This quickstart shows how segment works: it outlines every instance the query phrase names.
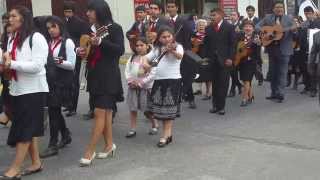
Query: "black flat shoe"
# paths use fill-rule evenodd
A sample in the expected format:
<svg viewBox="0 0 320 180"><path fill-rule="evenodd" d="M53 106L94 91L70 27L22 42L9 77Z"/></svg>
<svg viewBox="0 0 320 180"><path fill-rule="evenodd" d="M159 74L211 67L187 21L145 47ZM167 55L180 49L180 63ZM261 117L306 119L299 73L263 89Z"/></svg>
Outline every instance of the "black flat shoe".
<svg viewBox="0 0 320 180"><path fill-rule="evenodd" d="M40 158L46 158L58 155L59 149L58 151L58 147L49 147L46 149L41 153L40 154Z"/></svg>
<svg viewBox="0 0 320 180"><path fill-rule="evenodd" d="M12 177L9 177L3 174L3 175L0 176L0 180L21 180L21 175L17 175Z"/></svg>
<svg viewBox="0 0 320 180"><path fill-rule="evenodd" d="M272 95L265 98L268 100L273 100L277 98L278 97Z"/></svg>
<svg viewBox="0 0 320 180"><path fill-rule="evenodd" d="M218 112L220 110L215 109L217 108L213 108L209 110L210 111L208 112L213 114Z"/></svg>
<svg viewBox="0 0 320 180"><path fill-rule="evenodd" d="M29 169L24 170L21 174L21 176L27 176L41 172L43 170L43 166L41 163L41 165L38 169L32 170L27 170Z"/></svg>
<svg viewBox="0 0 320 180"><path fill-rule="evenodd" d="M65 115L68 117L70 117L76 115L76 112L74 111L70 111Z"/></svg>
<svg viewBox="0 0 320 180"><path fill-rule="evenodd" d="M60 142L58 143L57 147L60 149L65 147L66 145L71 144L72 140L70 133L69 135L65 136L67 137L62 138Z"/></svg>
<svg viewBox="0 0 320 180"><path fill-rule="evenodd" d="M189 102L189 106L187 106L191 109L196 109L196 105L194 101L190 101L192 102Z"/></svg>
<svg viewBox="0 0 320 180"><path fill-rule="evenodd" d="M225 110L220 110L219 112L218 110L218 115L225 115L226 111L225 113Z"/></svg>

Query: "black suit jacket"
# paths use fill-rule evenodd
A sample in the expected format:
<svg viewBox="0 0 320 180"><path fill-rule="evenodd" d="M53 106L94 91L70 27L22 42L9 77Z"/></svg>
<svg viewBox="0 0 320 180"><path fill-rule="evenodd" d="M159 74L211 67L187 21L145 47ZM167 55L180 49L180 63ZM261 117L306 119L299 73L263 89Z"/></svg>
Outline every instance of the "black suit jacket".
<svg viewBox="0 0 320 180"><path fill-rule="evenodd" d="M101 43L99 46L100 50L101 48L102 56L101 58L94 67L88 66L88 78L87 76L88 84L88 91L94 95L113 95L119 97L121 96L122 92L121 76L120 72L119 63L120 56L123 55L125 50L124 45L124 40L123 31L121 26L115 23L114 23L108 28L109 34L107 37L103 38ZM90 65L90 59L88 63Z"/></svg>
<svg viewBox="0 0 320 180"><path fill-rule="evenodd" d="M74 42L77 48L78 46L79 48L79 44L81 35L86 34L91 31L90 29L90 25L86 22L80 18L76 16L74 16L65 21L67 29L67 30L71 38Z"/></svg>
<svg viewBox="0 0 320 180"><path fill-rule="evenodd" d="M179 43L183 46L184 50L191 50L192 46L191 39L193 33L192 30L192 25L190 21L189 21L185 18L179 15L177 18L173 28L174 28L175 32L176 34L177 32L176 41ZM177 33L180 27L182 27L181 28L180 32Z"/></svg>
<svg viewBox="0 0 320 180"><path fill-rule="evenodd" d="M220 27L218 32L215 31L212 25L208 26L206 30L206 35L204 39L203 51L204 55L203 56L208 58L212 61L214 62L218 62L221 66L224 66L224 63L226 59L233 59L235 52L235 38L236 38L233 25L232 25L226 21L223 21Z"/></svg>
<svg viewBox="0 0 320 180"><path fill-rule="evenodd" d="M140 37L144 37L146 36L147 26L146 28L146 24L144 21L142 24L141 32L139 29L140 22L138 22L136 21L132 26L126 33L126 36L129 41L130 39L129 40L129 35L130 35L134 33L138 32Z"/></svg>

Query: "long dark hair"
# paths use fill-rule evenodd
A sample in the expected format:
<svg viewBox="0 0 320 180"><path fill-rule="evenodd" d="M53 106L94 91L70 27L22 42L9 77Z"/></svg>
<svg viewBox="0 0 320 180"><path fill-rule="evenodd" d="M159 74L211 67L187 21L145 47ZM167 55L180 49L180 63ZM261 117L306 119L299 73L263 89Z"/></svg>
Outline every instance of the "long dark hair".
<svg viewBox="0 0 320 180"><path fill-rule="evenodd" d="M22 24L19 30L20 35L19 36L17 47L20 49L21 48L23 43L29 35L30 36L33 32L33 26L34 28L33 20L33 16L31 11L27 8L23 6L17 6L11 9L12 10L10 11L15 10L22 16Z"/></svg>
<svg viewBox="0 0 320 180"><path fill-rule="evenodd" d="M53 25L57 25L60 31L60 35L64 41L65 40L70 37L69 36L69 35L66 28L65 24L63 20L57 16L50 16L46 19L45 24L50 23ZM47 30L45 35L47 40L50 41L51 39L50 35L48 31L49 30Z"/></svg>
<svg viewBox="0 0 320 180"><path fill-rule="evenodd" d="M157 37L154 43L155 48L161 48L162 46L161 42L160 41L160 36L165 32L170 32L168 33L172 34L173 38L173 41L175 41L175 36L174 38L175 34L174 29L169 26L165 25L163 25L163 27L162 25L160 29L159 29Z"/></svg>
<svg viewBox="0 0 320 180"><path fill-rule="evenodd" d="M88 4L88 10L93 10L95 11L97 20L99 25L107 25L114 22L113 20L111 11L109 6L107 2L103 0L91 0Z"/></svg>

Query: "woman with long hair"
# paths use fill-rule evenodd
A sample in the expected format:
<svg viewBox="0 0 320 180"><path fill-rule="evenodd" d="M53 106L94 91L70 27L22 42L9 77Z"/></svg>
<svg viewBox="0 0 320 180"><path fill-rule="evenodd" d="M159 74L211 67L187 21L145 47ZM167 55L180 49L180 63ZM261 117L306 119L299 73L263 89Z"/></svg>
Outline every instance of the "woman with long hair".
<svg viewBox="0 0 320 180"><path fill-rule="evenodd" d="M113 21L112 15L108 4L103 0L94 0L90 2L89 1L87 14L89 21L92 25L91 30L92 30L90 42L92 46L90 52L88 59L88 66L87 84L89 93L92 95L92 101L94 105L94 125L93 127L90 141L83 156L80 160L80 166L86 166L90 165L97 155L97 158L104 159L110 155L114 155L117 146L113 143L112 128L112 113L115 109L119 97L123 97L122 92L121 76L120 72L119 63L120 56L124 53L124 39L122 27ZM105 144L103 151L97 154L95 153L96 145L101 137L104 136ZM78 53L81 57L85 57L85 48L79 48ZM104 28L104 34L100 30ZM100 33L97 33L98 29Z"/></svg>
<svg viewBox="0 0 320 180"><path fill-rule="evenodd" d="M33 20L31 11L24 7L14 7L9 14L9 23L14 34L8 42L7 50L4 54L2 59L5 70L10 72L12 78L10 83L9 92L12 97L12 113L13 117L12 124L8 137L7 144L16 148L16 153L15 158L8 170L0 177L0 180L17 179L21 179L21 175L27 175L42 171L42 166L39 155L38 146L38 137L43 136L44 132L43 114L45 99L49 90L46 78L45 64L48 56L48 46L44 37L39 33L33 33ZM28 152L30 153L32 164L25 171L21 172L21 166Z"/></svg>
<svg viewBox="0 0 320 180"><path fill-rule="evenodd" d="M54 77L50 77L50 74L47 74L47 78L50 90L48 98L48 110L49 114L50 134L49 146L45 151L41 153L41 157L44 158L59 154L58 153L58 150L64 147L72 142L71 134L67 126L61 110L62 106L68 107L71 103L71 101L73 86L74 69L76 61L76 54L74 50L75 48L74 42L70 39L65 27L64 23L59 17L55 16L51 16L47 18L45 25L46 24L47 29L46 34L50 50L50 57L48 60L47 71L53 71L52 76ZM61 139L58 144L59 132L61 135Z"/></svg>

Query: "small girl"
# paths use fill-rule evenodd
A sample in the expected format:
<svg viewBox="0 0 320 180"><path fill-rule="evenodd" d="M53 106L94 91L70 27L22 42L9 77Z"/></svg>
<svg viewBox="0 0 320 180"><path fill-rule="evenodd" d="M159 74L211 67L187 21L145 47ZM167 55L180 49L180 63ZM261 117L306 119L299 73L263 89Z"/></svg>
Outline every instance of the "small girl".
<svg viewBox="0 0 320 180"><path fill-rule="evenodd" d="M135 41L134 54L129 60L126 67L125 72L126 79L128 83L128 87L127 102L130 110L131 128L125 137L130 138L136 136L136 132L137 110L143 111L147 118L151 120L152 124L152 128L149 132L150 135L155 135L158 131L158 124L149 111L147 110L148 106L148 101L150 94L151 89L153 84L155 72L154 68L149 72L147 72L144 66L144 61L142 57L147 54L150 48L147 42L147 38L141 37Z"/></svg>
<svg viewBox="0 0 320 180"><path fill-rule="evenodd" d="M166 53L159 62L156 67L155 80L152 88L151 95L151 104L150 109L156 119L163 121L163 134L158 143L158 147L164 147L172 142L172 132L173 120L177 117L179 110L181 99L181 79L180 66L181 62L184 52L182 45L175 42L174 35L174 30L167 26L162 26L159 31L154 45L154 49L148 54L145 57L146 62L153 62L152 60L156 59L162 52L166 52Z"/></svg>

